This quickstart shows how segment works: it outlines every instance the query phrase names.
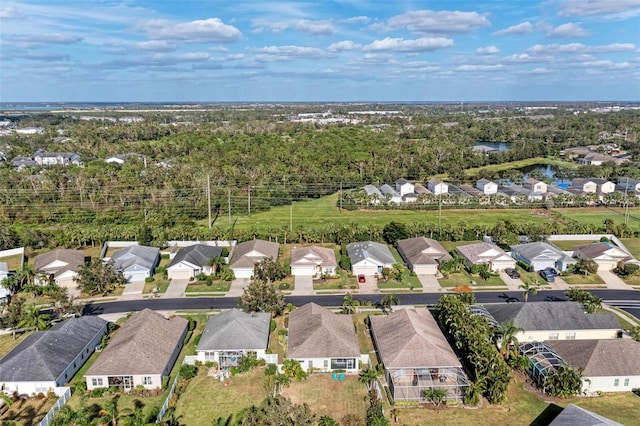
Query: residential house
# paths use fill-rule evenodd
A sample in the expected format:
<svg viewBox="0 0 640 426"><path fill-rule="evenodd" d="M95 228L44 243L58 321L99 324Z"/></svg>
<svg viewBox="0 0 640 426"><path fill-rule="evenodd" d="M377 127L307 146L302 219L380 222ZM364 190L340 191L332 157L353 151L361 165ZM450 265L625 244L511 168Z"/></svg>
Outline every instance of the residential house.
<svg viewBox="0 0 640 426"><path fill-rule="evenodd" d="M503 271L508 268L515 268L516 262L515 260L496 245L495 245L483 242L473 244L458 246L455 251L464 259L465 264L470 270L475 265L484 264L488 265L490 271L495 272Z"/></svg>
<svg viewBox="0 0 640 426"><path fill-rule="evenodd" d="M575 246L573 256L579 259L592 260L598 264L598 270L610 271L616 268L619 262L626 263L640 264L636 259L627 252L609 242L596 242L587 244Z"/></svg>
<svg viewBox="0 0 640 426"><path fill-rule="evenodd" d="M160 253L158 248L151 247L134 244L120 249L116 251L111 255L110 260L113 263L116 270L121 271L129 282L136 281L143 281L148 277L153 276L155 268L158 264L160 259Z"/></svg>
<svg viewBox="0 0 640 426"><path fill-rule="evenodd" d="M571 181L570 189L574 190L578 193L597 193L598 187L596 183L592 179L580 178L576 178Z"/></svg>
<svg viewBox="0 0 640 426"><path fill-rule="evenodd" d="M39 150L34 154L33 159L37 165L44 166L68 166L72 164L74 165L81 166L80 156L76 153L62 152L50 152Z"/></svg>
<svg viewBox="0 0 640 426"><path fill-rule="evenodd" d="M609 155L602 154L595 152L589 152L583 157L576 160L577 163L584 165L600 166L608 162L614 162L615 158Z"/></svg>
<svg viewBox="0 0 640 426"><path fill-rule="evenodd" d="M17 171L21 171L26 168L29 167L33 167L37 166L37 164L32 158L28 157L21 156L17 156L12 159L12 164L15 170Z"/></svg>
<svg viewBox="0 0 640 426"><path fill-rule="evenodd" d="M369 316L371 333L379 362L384 365L386 381L395 401L425 401L424 391L431 389L443 389L447 391L447 400L461 400L469 383L459 360L428 309L398 309L388 315L373 315Z"/></svg>
<svg viewBox="0 0 640 426"><path fill-rule="evenodd" d="M489 195L496 194L498 189L498 185L496 183L483 178L477 181L475 186L478 190L482 191L485 195Z"/></svg>
<svg viewBox="0 0 640 426"><path fill-rule="evenodd" d="M146 158L142 155L135 153L128 153L124 154L117 154L113 156L105 158L104 162L112 164L117 164L121 165L132 158L136 158L140 159L144 162L146 167Z"/></svg>
<svg viewBox="0 0 640 426"><path fill-rule="evenodd" d="M492 324L497 325L513 320L515 326L523 330L515 335L520 343L529 342L540 342L548 340L568 340L607 339L616 338L621 329L620 325L614 314L605 313L593 314L586 313L582 305L578 302L544 302L508 303L477 305L471 310L488 318Z"/></svg>
<svg viewBox="0 0 640 426"><path fill-rule="evenodd" d="M576 260L566 254L552 244L545 242L533 242L511 246L511 255L515 260L523 263L534 271L539 271L550 267L562 271L566 271L570 265L576 264Z"/></svg>
<svg viewBox="0 0 640 426"><path fill-rule="evenodd" d="M369 241L364 242L357 242L348 244L346 248L351 262L352 272L355 276L362 274L368 276L374 276L380 274L385 267L390 268L396 263L395 259L389 249L385 244Z"/></svg>
<svg viewBox="0 0 640 426"><path fill-rule="evenodd" d="M290 263L292 276L310 276L314 278L319 278L323 276L332 276L336 274L337 262L334 249L315 246L309 246L307 247L297 247L292 250Z"/></svg>
<svg viewBox="0 0 640 426"><path fill-rule="evenodd" d="M324 372L336 370L345 370L350 373L358 372L360 368L359 363L361 356L357 338L352 318L348 315L335 314L327 309L314 303L309 303L289 313L289 322L287 358L298 360L304 369L311 371L316 370Z"/></svg>
<svg viewBox="0 0 640 426"><path fill-rule="evenodd" d="M616 187L617 190L621 192L627 192L631 193L636 192L640 192L640 179L619 178Z"/></svg>
<svg viewBox="0 0 640 426"><path fill-rule="evenodd" d="M461 184L459 187L460 191L461 190L469 196L474 197L479 197L485 195L482 191L468 184ZM450 194L454 194L452 185L450 185L449 188L449 192Z"/></svg>
<svg viewBox="0 0 640 426"><path fill-rule="evenodd" d="M4 286L0 285L0 306L1 305L9 302L10 293L9 289L5 288ZM6 262L0 262L0 283L1 285L2 281L8 277L9 271L8 266Z"/></svg>
<svg viewBox="0 0 640 426"><path fill-rule="evenodd" d="M615 339L597 340L554 341L548 341L544 343L567 364L575 369L582 369L583 392L626 392L640 388L640 343L630 339Z"/></svg>
<svg viewBox="0 0 640 426"><path fill-rule="evenodd" d="M368 197L375 203L377 204L378 203L380 199L384 199L384 195L380 192L378 188L373 185L364 185L363 190Z"/></svg>
<svg viewBox="0 0 640 426"><path fill-rule="evenodd" d="M418 275L436 275L440 264L452 259L451 255L444 249L440 243L435 240L424 237L417 237L415 238L405 239L397 241L397 248L399 253L402 257L411 271Z"/></svg>
<svg viewBox="0 0 640 426"><path fill-rule="evenodd" d="M599 193L610 193L615 192L615 183L611 182L606 179L592 179L593 182L596 183L597 187L596 191Z"/></svg>
<svg viewBox="0 0 640 426"><path fill-rule="evenodd" d="M196 348L197 359L203 363L210 361L217 362L223 371L237 366L241 357L253 353L260 359L265 359L269 338L271 317L271 313L247 313L238 309L231 309L210 317Z"/></svg>
<svg viewBox="0 0 640 426"><path fill-rule="evenodd" d="M188 327L188 321L181 317L167 318L147 308L132 315L110 340L107 346L87 371L84 376L86 380L88 390L104 387L115 387L128 391L140 385L146 389L158 389L162 387L163 379L168 376L180 352Z"/></svg>
<svg viewBox="0 0 640 426"><path fill-rule="evenodd" d="M395 184L396 186L396 191L399 192L401 196L403 196L407 194L411 194L415 192L415 185L411 182L410 182L403 178L396 180Z"/></svg>
<svg viewBox="0 0 640 426"><path fill-rule="evenodd" d="M0 262L0 282L4 279L8 277L9 273L9 271L8 264L5 262Z"/></svg>
<svg viewBox="0 0 640 426"><path fill-rule="evenodd" d="M548 426L622 426L624 425L573 404L570 404L562 410L553 420Z"/></svg>
<svg viewBox="0 0 640 426"><path fill-rule="evenodd" d="M12 350L0 360L0 389L10 394L15 392L29 396L40 393L46 394L50 389L60 396L64 391L59 388L68 383L89 358L101 341L102 337L107 333L107 321L95 316L84 316L77 318L73 318L56 324L48 331L37 331L29 335Z"/></svg>
<svg viewBox="0 0 640 426"><path fill-rule="evenodd" d="M416 202L418 198L418 194L416 193L409 193L402 196L402 199L404 203L414 203Z"/></svg>
<svg viewBox="0 0 640 426"><path fill-rule="evenodd" d="M180 249L172 260L167 268L167 275L169 279L174 279L189 280L201 274L207 275L211 275L213 271L211 260L222 257L222 247L200 244L195 244Z"/></svg>
<svg viewBox="0 0 640 426"><path fill-rule="evenodd" d="M547 192L548 185L544 182L533 178L529 178L524 181L523 187L524 185L524 188L528 189L533 192L543 194Z"/></svg>
<svg viewBox="0 0 640 426"><path fill-rule="evenodd" d="M427 183L427 187L434 195L438 195L447 194L448 192L449 185L446 183L438 179L433 178L435 179L430 179Z"/></svg>
<svg viewBox="0 0 640 426"><path fill-rule="evenodd" d="M402 197L399 192L398 192L388 184L382 184L379 189L385 199L389 202L393 203L398 204L402 203Z"/></svg>
<svg viewBox="0 0 640 426"><path fill-rule="evenodd" d="M85 263L87 259L82 251L78 250L64 249L59 249L36 256L34 263L34 268L37 273L35 280L35 285L46 285L53 282L60 287L65 287L71 290L77 289L77 285L75 281L81 266Z"/></svg>
<svg viewBox="0 0 640 426"><path fill-rule="evenodd" d="M279 243L256 239L238 244L233 254L230 266L234 273L236 278L249 278L253 277L255 263L256 264L268 258L270 258L277 262L279 251Z"/></svg>

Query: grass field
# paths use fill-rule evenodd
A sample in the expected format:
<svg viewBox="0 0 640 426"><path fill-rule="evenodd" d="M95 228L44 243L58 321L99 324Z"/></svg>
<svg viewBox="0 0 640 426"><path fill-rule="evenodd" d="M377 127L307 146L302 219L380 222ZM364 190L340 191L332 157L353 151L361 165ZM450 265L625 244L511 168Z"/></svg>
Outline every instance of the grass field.
<svg viewBox="0 0 640 426"><path fill-rule="evenodd" d="M12 334L6 334L0 335L0 359L9 352L15 347L29 335L32 333L28 332L25 333L21 333L16 335L16 339L13 338Z"/></svg>
<svg viewBox="0 0 640 426"><path fill-rule="evenodd" d="M10 271L15 271L20 269L22 264L23 259L22 255L13 255L15 256L1 257L0 258L0 262L6 262L7 266Z"/></svg>
<svg viewBox="0 0 640 426"><path fill-rule="evenodd" d="M444 287L451 288L459 286L470 286L472 281L476 283L471 287L501 287L508 288L502 279L497 275L492 275L488 280L484 280L478 276L469 274L468 272L463 270L463 271L451 274L444 278L438 280L441 286Z"/></svg>
<svg viewBox="0 0 640 426"><path fill-rule="evenodd" d="M598 274L590 274L586 276L577 274L571 274L567 275L560 276L567 284L574 285L603 285L606 283L602 279Z"/></svg>
<svg viewBox="0 0 640 426"><path fill-rule="evenodd" d="M468 169L464 172L468 176L476 176L479 172L483 171L500 172L510 170L518 169L531 166L540 165L548 165L557 166L566 169L575 169L579 166L574 162L566 161L558 159L545 158L541 157L532 158L509 162ZM446 177L446 175L441 175L442 177Z"/></svg>
<svg viewBox="0 0 640 426"><path fill-rule="evenodd" d="M636 259L640 259L640 238L635 238L631 239L629 238L627 239L621 239L621 241L627 249Z"/></svg>
<svg viewBox="0 0 640 426"><path fill-rule="evenodd" d="M561 240L555 240L550 242L561 250L566 251L570 251L574 250L575 246L580 245L592 243L598 240L569 240L565 241Z"/></svg>

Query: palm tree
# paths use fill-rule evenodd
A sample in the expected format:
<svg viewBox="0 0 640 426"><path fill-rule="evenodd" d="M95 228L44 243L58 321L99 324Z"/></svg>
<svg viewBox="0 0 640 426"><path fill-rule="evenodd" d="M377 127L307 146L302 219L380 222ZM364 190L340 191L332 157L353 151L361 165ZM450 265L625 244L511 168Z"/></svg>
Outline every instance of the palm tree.
<svg viewBox="0 0 640 426"><path fill-rule="evenodd" d="M445 401L447 396L447 392L445 389L435 388L426 389L423 393L423 396L437 408Z"/></svg>
<svg viewBox="0 0 640 426"><path fill-rule="evenodd" d="M283 388L284 388L289 386L291 382L291 378L289 375L285 374L276 374L274 377L274 382L273 395L274 399L278 394L282 392Z"/></svg>
<svg viewBox="0 0 640 426"><path fill-rule="evenodd" d="M24 311L21 319L18 325L19 328L23 328L30 329L34 328L38 331L48 328L48 322L50 316L42 313L35 303L30 303L32 304L27 305Z"/></svg>
<svg viewBox="0 0 640 426"><path fill-rule="evenodd" d="M379 304L383 312L383 313L387 314L387 310L389 310L390 309L392 305L398 305L400 302L399 298L397 297L395 293L391 293L384 296L381 300Z"/></svg>
<svg viewBox="0 0 640 426"><path fill-rule="evenodd" d="M352 314L356 312L357 312L357 307L361 305L360 301L356 300L353 296L353 295L349 293L344 296L343 300L344 300L342 307L342 312L346 314Z"/></svg>
<svg viewBox="0 0 640 426"><path fill-rule="evenodd" d="M513 355L517 357L518 351L518 341L516 335L524 330L522 328L515 326L513 318L501 324L502 325L495 331L500 335L499 345L502 356L506 359L510 356L509 352L509 348L513 346Z"/></svg>
<svg viewBox="0 0 640 426"><path fill-rule="evenodd" d="M529 294L535 295L538 293L538 289L539 285L537 281L533 281L535 282L528 283L524 283L518 287L523 290L523 300L525 303L529 300L528 299Z"/></svg>
<svg viewBox="0 0 640 426"><path fill-rule="evenodd" d="M365 384L368 391L372 391L373 384L377 379L380 376L385 373L382 364L378 364L376 367L363 369L359 373L359 381Z"/></svg>

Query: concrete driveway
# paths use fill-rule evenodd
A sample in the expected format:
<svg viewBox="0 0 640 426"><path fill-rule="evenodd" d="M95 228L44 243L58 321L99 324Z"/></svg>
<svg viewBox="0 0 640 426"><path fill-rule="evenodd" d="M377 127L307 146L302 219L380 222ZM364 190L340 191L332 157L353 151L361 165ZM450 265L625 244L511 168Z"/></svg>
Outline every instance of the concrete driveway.
<svg viewBox="0 0 640 426"><path fill-rule="evenodd" d="M240 297L243 293L243 289L248 286L252 281L248 278L237 278L232 281L229 292L225 295L228 297Z"/></svg>
<svg viewBox="0 0 640 426"><path fill-rule="evenodd" d="M295 275L295 286L292 295L314 295L315 293L313 289L313 280L311 276L305 276Z"/></svg>
<svg viewBox="0 0 640 426"><path fill-rule="evenodd" d="M185 293L189 280L187 279L172 279L165 293L160 296L166 298L177 298L184 297Z"/></svg>
<svg viewBox="0 0 640 426"><path fill-rule="evenodd" d="M628 285L614 273L610 271L598 271L597 273L603 280L606 284L608 289L623 290L628 290L633 288Z"/></svg>
<svg viewBox="0 0 640 426"><path fill-rule="evenodd" d="M420 282L422 286L422 293L431 293L444 291L442 287L439 283L436 276L432 275L417 275L417 277Z"/></svg>
<svg viewBox="0 0 640 426"><path fill-rule="evenodd" d="M135 281L129 283L125 285L124 290L122 294L118 299L119 301L124 300L131 300L142 299L142 294L144 289L145 283L144 281Z"/></svg>
<svg viewBox="0 0 640 426"><path fill-rule="evenodd" d="M521 279L514 279L510 277L503 271L502 270L499 274L502 280L507 286L508 290L513 291L521 291L520 286L524 284L523 283Z"/></svg>
<svg viewBox="0 0 640 426"><path fill-rule="evenodd" d="M374 276L365 276L365 283L358 283L359 294L371 294L380 293L380 292L377 286L377 278Z"/></svg>

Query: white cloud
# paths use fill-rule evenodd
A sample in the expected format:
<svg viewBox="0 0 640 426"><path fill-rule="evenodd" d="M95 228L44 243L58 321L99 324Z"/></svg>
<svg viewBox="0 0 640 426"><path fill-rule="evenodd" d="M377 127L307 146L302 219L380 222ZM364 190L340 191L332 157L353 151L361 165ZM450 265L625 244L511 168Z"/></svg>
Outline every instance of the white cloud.
<svg viewBox="0 0 640 426"><path fill-rule="evenodd" d="M218 18L210 18L205 20L199 20L177 23L166 20L154 20L148 21L142 24L141 28L148 34L151 39L166 39L170 40L174 39L197 43L216 42L234 42L242 39L242 33L234 26L225 24Z"/></svg>
<svg viewBox="0 0 640 426"><path fill-rule="evenodd" d="M327 50L331 52L336 52L353 50L358 49L362 47L362 45L355 43L354 42L349 40L344 40L346 41L342 41L334 43L328 46Z"/></svg>
<svg viewBox="0 0 640 426"><path fill-rule="evenodd" d="M253 32L258 33L266 31L277 33L282 32L288 29L294 29L312 35L331 35L335 33L335 29L330 21L322 20L315 21L302 19L298 20L280 21L272 21L264 19L257 19L252 21Z"/></svg>
<svg viewBox="0 0 640 426"><path fill-rule="evenodd" d="M505 29L494 32L493 35L499 36L506 35L528 34L533 32L534 26L528 21L527 21L511 26Z"/></svg>
<svg viewBox="0 0 640 426"><path fill-rule="evenodd" d="M430 72L440 70L440 67L425 61L412 61L402 64L402 69L407 69L414 72L418 72L421 71L426 72Z"/></svg>
<svg viewBox="0 0 640 426"><path fill-rule="evenodd" d="M393 64L397 63L393 55L389 54L379 53L367 53L362 56L361 61L371 64Z"/></svg>
<svg viewBox="0 0 640 426"><path fill-rule="evenodd" d="M6 37L2 42L7 45L22 48L35 48L42 47L53 44L66 45L78 43L83 40L83 37L72 35L55 33L53 34L17 34Z"/></svg>
<svg viewBox="0 0 640 426"><path fill-rule="evenodd" d="M353 16L355 17L348 18L341 21L347 23L352 24L365 24L371 21L371 18L367 16Z"/></svg>
<svg viewBox="0 0 640 426"><path fill-rule="evenodd" d="M598 15L611 16L621 19L629 18L640 14L640 0L567 0L561 3L558 14L561 16L594 16Z"/></svg>
<svg viewBox="0 0 640 426"><path fill-rule="evenodd" d="M586 37L590 35L587 31L581 28L578 24L572 23L566 23L558 26L554 28L547 32L546 37L551 38L573 38Z"/></svg>
<svg viewBox="0 0 640 426"><path fill-rule="evenodd" d="M462 65L457 67L456 70L459 71L471 72L482 71L492 71L504 69L504 65L500 64L494 64L492 65Z"/></svg>
<svg viewBox="0 0 640 426"><path fill-rule="evenodd" d="M291 45L285 46L270 46L259 48L252 48L251 51L257 53L256 58L257 60L266 62L277 61L291 61L300 58L319 59L327 56L322 49L316 48Z"/></svg>
<svg viewBox="0 0 640 426"><path fill-rule="evenodd" d="M617 43L606 45L592 46L579 43L569 43L567 44L554 44L542 45L538 44L526 49L526 52L533 55L543 55L557 53L606 53L628 51L632 51L636 49L636 45L629 43Z"/></svg>
<svg viewBox="0 0 640 426"><path fill-rule="evenodd" d="M610 60L600 60L598 61L592 61L580 62L578 66L586 68L591 68L591 69L595 68L609 70L613 70L628 69L633 66L630 62L625 62L617 63Z"/></svg>
<svg viewBox="0 0 640 426"><path fill-rule="evenodd" d="M177 59L181 61L195 62L206 61L210 59L211 58L210 54L209 54L205 52L189 52L177 56Z"/></svg>
<svg viewBox="0 0 640 426"><path fill-rule="evenodd" d="M427 37L411 40L407 40L400 38L392 38L388 37L382 40L376 40L364 47L364 50L369 51L385 51L410 52L432 51L453 46L454 44L452 39L441 37Z"/></svg>
<svg viewBox="0 0 640 426"><path fill-rule="evenodd" d="M553 60L553 56L543 55L545 56L540 55L536 55L532 56L527 53L516 54L510 55L504 58L505 61L512 62L524 63L537 62L549 62Z"/></svg>
<svg viewBox="0 0 640 426"><path fill-rule="evenodd" d="M489 46L478 48L476 49L476 53L480 55L492 55L497 54L501 51L495 45L491 45Z"/></svg>
<svg viewBox="0 0 640 426"><path fill-rule="evenodd" d="M392 17L384 24L376 24L372 26L375 29L379 29L387 31L399 30L405 28L412 32L420 34L431 34L435 33L448 34L455 34L466 33L476 29L491 25L486 16L475 12L449 11L416 10Z"/></svg>
<svg viewBox="0 0 640 426"><path fill-rule="evenodd" d="M15 7L11 6L13 7L8 7L0 8L0 19L17 19L22 18L22 16Z"/></svg>
<svg viewBox="0 0 640 426"><path fill-rule="evenodd" d="M107 42L103 45L108 48L108 53L125 54L134 51L166 52L174 51L178 46L166 40L150 40L146 41L128 43L119 41L115 42Z"/></svg>

